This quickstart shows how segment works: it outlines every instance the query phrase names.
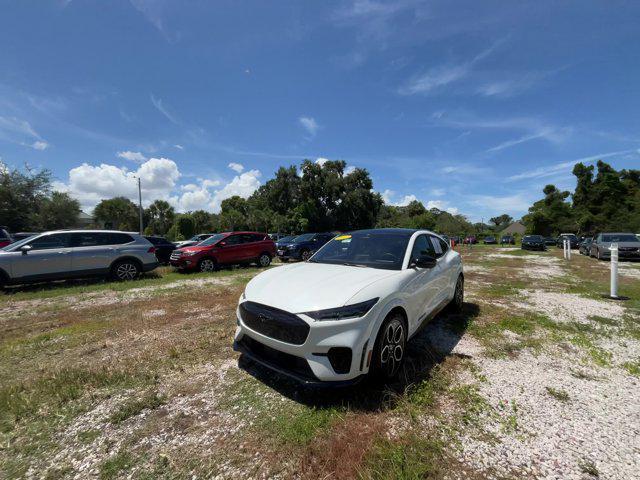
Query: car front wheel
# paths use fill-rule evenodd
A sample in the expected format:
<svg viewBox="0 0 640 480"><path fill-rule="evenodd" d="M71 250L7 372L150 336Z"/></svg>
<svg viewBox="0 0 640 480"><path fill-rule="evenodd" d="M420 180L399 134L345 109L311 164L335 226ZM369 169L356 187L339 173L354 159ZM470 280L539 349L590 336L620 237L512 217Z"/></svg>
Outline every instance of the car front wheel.
<svg viewBox="0 0 640 480"><path fill-rule="evenodd" d="M312 255L312 253L308 250L303 250L301 254L301 258L303 261L307 261Z"/></svg>
<svg viewBox="0 0 640 480"><path fill-rule="evenodd" d="M140 276L141 270L139 266L136 262L128 260L119 261L113 266L111 274L112 278L118 281L127 281L134 280Z"/></svg>
<svg viewBox="0 0 640 480"><path fill-rule="evenodd" d="M407 333L403 319L400 314L394 314L387 318L381 327L374 347L372 365L371 370L373 378L380 381L387 381L396 377L404 361L407 337Z"/></svg>
<svg viewBox="0 0 640 480"><path fill-rule="evenodd" d="M271 262L271 257L267 254L265 253L259 256L258 263L259 266L264 268L269 266Z"/></svg>
<svg viewBox="0 0 640 480"><path fill-rule="evenodd" d="M209 258L205 258L205 259L200 260L198 264L198 267L201 272L212 272L216 270L216 262Z"/></svg>

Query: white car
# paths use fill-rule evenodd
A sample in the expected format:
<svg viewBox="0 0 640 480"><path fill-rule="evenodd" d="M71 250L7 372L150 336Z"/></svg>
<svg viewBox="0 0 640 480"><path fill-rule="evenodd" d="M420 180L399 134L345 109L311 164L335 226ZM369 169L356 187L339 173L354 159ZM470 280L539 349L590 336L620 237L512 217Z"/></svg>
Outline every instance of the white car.
<svg viewBox="0 0 640 480"><path fill-rule="evenodd" d="M459 311L463 303L464 280L461 258L441 237L431 231L402 229L374 229L358 231L335 237L305 262L270 269L253 278L247 285L238 305L234 349L261 364L305 383L353 383L369 373L385 381L396 376L404 359L407 341L429 320L447 305Z"/></svg>

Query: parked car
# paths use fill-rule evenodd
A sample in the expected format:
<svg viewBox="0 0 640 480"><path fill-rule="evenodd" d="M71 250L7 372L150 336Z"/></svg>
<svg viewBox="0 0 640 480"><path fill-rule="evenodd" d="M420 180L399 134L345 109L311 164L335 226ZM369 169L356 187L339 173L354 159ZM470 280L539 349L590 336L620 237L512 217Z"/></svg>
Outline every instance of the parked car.
<svg viewBox="0 0 640 480"><path fill-rule="evenodd" d="M155 247L141 235L117 231L91 230L66 230L45 232L14 243L0 250L0 285L19 284L60 279L95 276L108 276L116 280L132 280L138 277L141 272L147 272L156 268L158 264L155 254Z"/></svg>
<svg viewBox="0 0 640 480"><path fill-rule="evenodd" d="M308 384L333 382L339 384L355 382L368 374L384 380L393 379L398 373L404 360L407 341L426 323L448 304L455 312L463 309L464 281L461 257L442 239L431 231L403 229L374 229L353 232L336 236L306 262L284 266L261 273L250 281L240 299L237 311L238 320L233 349L269 368Z"/></svg>
<svg viewBox="0 0 640 480"><path fill-rule="evenodd" d="M610 259L611 253L609 249L612 243L618 244L618 257L621 259L640 259L640 240L632 233L601 233L594 238L590 248L590 256L601 260Z"/></svg>
<svg viewBox="0 0 640 480"><path fill-rule="evenodd" d="M513 236L509 235L503 235L500 240L500 244L503 245L515 245L515 239Z"/></svg>
<svg viewBox="0 0 640 480"><path fill-rule="evenodd" d="M521 245L522 250L538 250L542 251L546 250L546 245L542 236L538 235L525 235L522 240Z"/></svg>
<svg viewBox="0 0 640 480"><path fill-rule="evenodd" d="M199 234L192 237L190 239L178 242L174 242L176 248L182 248L196 245L214 235L214 234L210 233L208 234Z"/></svg>
<svg viewBox="0 0 640 480"><path fill-rule="evenodd" d="M269 233L268 236L276 243L282 239L287 237L291 237L291 235L282 233Z"/></svg>
<svg viewBox="0 0 640 480"><path fill-rule="evenodd" d="M483 244L497 244L497 239L493 236L488 236L483 239Z"/></svg>
<svg viewBox="0 0 640 480"><path fill-rule="evenodd" d="M549 236L545 237L544 238L545 245L549 246L553 246L556 245L556 238Z"/></svg>
<svg viewBox="0 0 640 480"><path fill-rule="evenodd" d="M464 238L464 244L477 244L478 242L477 238L473 235L470 235Z"/></svg>
<svg viewBox="0 0 640 480"><path fill-rule="evenodd" d="M276 249L280 249L289 244L297 237L295 235L291 235L289 236L283 237L277 241L275 242L276 246Z"/></svg>
<svg viewBox="0 0 640 480"><path fill-rule="evenodd" d="M593 239L592 237L585 237L584 240L579 243L579 253L583 255L587 255L587 257L590 253L590 249Z"/></svg>
<svg viewBox="0 0 640 480"><path fill-rule="evenodd" d="M170 256L177 247L173 243L166 239L162 237L154 236L146 236L145 238L152 244L155 246L155 253L156 257L161 264L168 265L170 261Z"/></svg>
<svg viewBox="0 0 640 480"><path fill-rule="evenodd" d="M281 261L286 262L292 259L305 261L309 258L319 249L335 236L332 232L325 232L323 233L309 233L300 235L296 237L290 242L278 249L277 253L278 257Z"/></svg>
<svg viewBox="0 0 640 480"><path fill-rule="evenodd" d="M569 240L570 248L573 249L577 249L578 247L578 239L576 235L571 233L562 233L557 237L556 242L556 246L559 248L564 248L563 245L565 239Z"/></svg>
<svg viewBox="0 0 640 480"><path fill-rule="evenodd" d="M255 262L261 267L266 267L270 265L272 259L276 254L275 243L265 233L251 232L226 232L212 235L198 245L177 249L171 254L170 261L171 265L183 271L197 271L208 272L216 270L220 265L246 264Z"/></svg>
<svg viewBox="0 0 640 480"><path fill-rule="evenodd" d="M14 242L14 240L6 228L7 227L0 227L0 248L2 248Z"/></svg>
<svg viewBox="0 0 640 480"><path fill-rule="evenodd" d="M462 241L462 237L458 236L451 236L450 239L452 241L457 245L461 243Z"/></svg>

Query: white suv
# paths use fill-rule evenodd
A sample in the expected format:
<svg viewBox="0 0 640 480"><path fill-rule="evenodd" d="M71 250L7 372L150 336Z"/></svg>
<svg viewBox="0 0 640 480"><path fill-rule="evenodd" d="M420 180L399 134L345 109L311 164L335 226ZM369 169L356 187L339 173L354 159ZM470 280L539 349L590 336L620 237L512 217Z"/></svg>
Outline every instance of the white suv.
<svg viewBox="0 0 640 480"><path fill-rule="evenodd" d="M21 284L42 281L99 275L110 276L117 280L131 280L137 278L141 272L147 272L157 267L158 263L155 253L155 247L141 235L117 231L91 230L69 230L44 232L14 243L0 249L0 286L12 284Z"/></svg>
<svg viewBox="0 0 640 480"><path fill-rule="evenodd" d="M335 237L306 262L274 268L260 274L250 281L240 299L237 311L238 324L233 348L259 363L305 383L334 382L343 383L356 381L369 372L387 381L397 374L404 359L406 343L420 327L447 305L460 311L463 301L464 280L461 258L441 237L430 231L402 229L375 229L358 231Z"/></svg>

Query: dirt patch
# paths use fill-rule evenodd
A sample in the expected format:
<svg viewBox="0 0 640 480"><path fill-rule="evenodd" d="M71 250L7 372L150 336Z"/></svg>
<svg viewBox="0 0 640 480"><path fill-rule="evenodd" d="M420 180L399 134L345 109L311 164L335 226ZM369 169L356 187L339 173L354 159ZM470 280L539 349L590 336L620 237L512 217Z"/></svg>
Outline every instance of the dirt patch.
<svg viewBox="0 0 640 480"><path fill-rule="evenodd" d="M562 322L568 322L573 321L583 323L591 323L588 317L598 316L620 321L625 313L624 307L619 304L612 301L600 300L586 298L576 294L562 293L539 290L524 290L519 292L519 298L523 298L523 302L514 301L514 305L525 309L535 310L545 314L555 321Z"/></svg>

